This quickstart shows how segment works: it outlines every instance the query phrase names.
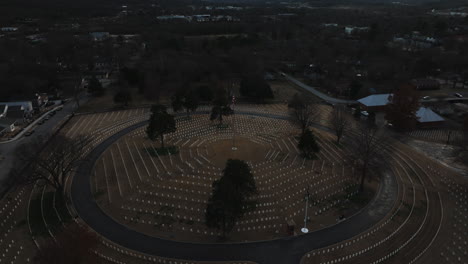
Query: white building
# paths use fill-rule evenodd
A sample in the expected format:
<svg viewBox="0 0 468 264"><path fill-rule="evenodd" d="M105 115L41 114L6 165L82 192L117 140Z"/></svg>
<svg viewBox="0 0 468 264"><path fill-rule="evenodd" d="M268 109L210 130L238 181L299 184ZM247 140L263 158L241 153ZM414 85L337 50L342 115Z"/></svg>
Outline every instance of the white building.
<svg viewBox="0 0 468 264"><path fill-rule="evenodd" d="M5 32L13 32L18 31L18 28L16 27L2 27L1 29L0 27L0 31Z"/></svg>
<svg viewBox="0 0 468 264"><path fill-rule="evenodd" d="M22 106L22 110L23 110L27 113L29 113L33 111L33 105L31 101L20 101L16 102L0 102L0 105L6 105L10 107L15 106Z"/></svg>

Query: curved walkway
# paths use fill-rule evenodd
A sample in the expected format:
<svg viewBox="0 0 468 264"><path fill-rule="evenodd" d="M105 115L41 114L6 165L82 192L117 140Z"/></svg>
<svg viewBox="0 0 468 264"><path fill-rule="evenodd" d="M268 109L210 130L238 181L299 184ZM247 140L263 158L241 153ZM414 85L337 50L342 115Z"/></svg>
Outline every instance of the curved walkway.
<svg viewBox="0 0 468 264"><path fill-rule="evenodd" d="M96 161L104 151L120 138L130 132L147 124L147 121L143 121L122 130L105 140L97 146L87 155L86 159L77 170L72 182L71 191L71 197L76 210L82 220L99 234L113 242L129 249L152 255L169 258L193 260L198 261L252 261L262 264L298 264L302 256L313 249L324 247L353 237L365 231L383 219L392 208L397 197L397 185L395 177L390 173L386 173L380 185L379 192L367 206L357 214L347 220L333 226L304 235L267 241L225 244L200 244L172 241L146 235L135 231L117 222L103 212L96 202L91 191L90 176ZM285 116L266 115L251 113L255 116L265 116L284 120ZM244 112L238 114L249 114Z"/></svg>

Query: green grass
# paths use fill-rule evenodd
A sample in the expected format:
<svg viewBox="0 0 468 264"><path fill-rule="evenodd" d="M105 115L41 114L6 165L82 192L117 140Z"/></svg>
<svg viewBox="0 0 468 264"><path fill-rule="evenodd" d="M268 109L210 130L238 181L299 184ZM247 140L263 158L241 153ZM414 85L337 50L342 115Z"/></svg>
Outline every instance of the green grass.
<svg viewBox="0 0 468 264"><path fill-rule="evenodd" d="M170 155L174 155L179 153L179 150L177 146L168 146L168 147L161 148L163 147L157 148L145 148L146 151L152 156L157 156L157 155L161 156Z"/></svg>

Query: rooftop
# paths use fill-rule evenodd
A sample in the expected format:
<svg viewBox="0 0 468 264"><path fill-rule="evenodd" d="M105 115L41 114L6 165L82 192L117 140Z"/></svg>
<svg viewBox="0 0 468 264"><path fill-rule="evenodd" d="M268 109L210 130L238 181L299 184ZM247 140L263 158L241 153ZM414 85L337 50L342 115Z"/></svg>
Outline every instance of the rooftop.
<svg viewBox="0 0 468 264"><path fill-rule="evenodd" d="M389 96L392 94L374 94L376 95L372 95L359 99L358 102L368 107L377 106L383 106L388 104L389 102Z"/></svg>
<svg viewBox="0 0 468 264"><path fill-rule="evenodd" d="M420 107L416 114L416 115L419 119L418 118L418 122L422 123L433 122L439 122L444 121L444 118L443 118L434 112L430 109L425 107Z"/></svg>

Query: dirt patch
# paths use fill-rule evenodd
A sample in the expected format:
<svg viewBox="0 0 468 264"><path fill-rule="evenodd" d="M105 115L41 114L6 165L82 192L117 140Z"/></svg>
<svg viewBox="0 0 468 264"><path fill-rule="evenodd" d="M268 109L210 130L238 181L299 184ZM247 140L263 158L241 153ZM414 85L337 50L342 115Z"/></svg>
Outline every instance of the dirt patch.
<svg viewBox="0 0 468 264"><path fill-rule="evenodd" d="M254 163L257 163L264 159L268 149L267 147L254 142L246 138L237 136L232 140L226 139L217 141L209 145L208 148L209 153L212 153L210 159L212 163L216 166L221 168L225 166L227 159L239 159L247 161ZM236 150L233 150L233 146L235 146Z"/></svg>

